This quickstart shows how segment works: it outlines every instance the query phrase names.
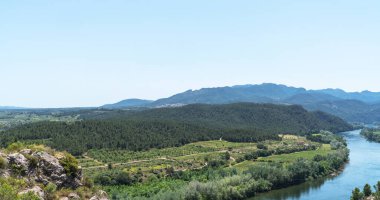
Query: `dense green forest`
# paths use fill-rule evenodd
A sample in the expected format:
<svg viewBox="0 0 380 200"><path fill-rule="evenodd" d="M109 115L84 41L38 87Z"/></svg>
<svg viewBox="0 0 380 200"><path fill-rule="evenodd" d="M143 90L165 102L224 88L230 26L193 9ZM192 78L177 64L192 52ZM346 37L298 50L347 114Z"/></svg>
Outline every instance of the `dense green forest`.
<svg viewBox="0 0 380 200"><path fill-rule="evenodd" d="M290 106L271 104L239 103L233 104L216 105L200 104L196 104L179 107L169 108L146 109L134 110L95 110L88 112L83 112L80 114L81 118L86 120L91 119L112 119L161 120L167 120L194 124L216 128L241 129L251 129L268 130L273 131L277 126L277 132L282 133L287 131L294 126L303 127L302 130L297 130L297 132L305 133L312 132L318 132L322 129L334 132L339 132L352 129L351 125L347 124L344 120L329 114L322 112L309 112L300 106L294 105Z"/></svg>
<svg viewBox="0 0 380 200"><path fill-rule="evenodd" d="M236 103L237 104L217 105L213 105L197 104L174 108L168 108L152 109L139 112L134 115L135 118L144 119L166 119L192 123L203 124L208 126L228 128L244 128L248 129L257 128L263 130L267 130L274 131L278 133L282 133L285 131L293 131L286 127L291 129L295 127L303 127L302 130L296 130L303 133L312 132L318 132L322 129L338 132L350 129L351 127L346 122L339 118L322 112L309 112L300 106L289 106L270 104ZM278 130L275 130L274 124Z"/></svg>
<svg viewBox="0 0 380 200"><path fill-rule="evenodd" d="M98 120L87 120L72 122L42 122L24 125L8 130L0 135L0 142L4 146L17 141L43 143L59 150L67 150L71 153L78 155L83 153L90 149L126 149L136 151L152 148L160 148L183 145L191 142L220 139L236 142L254 142L269 139L278 139L277 134L287 133L302 134L317 132L321 130L329 130L335 132L348 130L352 127L339 118L320 112L308 112L299 106L290 106L263 104L240 103L242 104L218 105L192 105L176 108L165 108L148 110L131 112L125 115L109 115L106 119Z"/></svg>

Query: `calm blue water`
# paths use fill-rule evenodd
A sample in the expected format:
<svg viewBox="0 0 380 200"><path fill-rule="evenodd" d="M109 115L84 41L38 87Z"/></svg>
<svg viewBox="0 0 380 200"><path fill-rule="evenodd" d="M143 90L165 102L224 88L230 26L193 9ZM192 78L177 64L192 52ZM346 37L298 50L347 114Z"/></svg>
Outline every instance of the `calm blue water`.
<svg viewBox="0 0 380 200"><path fill-rule="evenodd" d="M250 199L252 200L349 200L352 190L356 187L362 188L367 183L373 185L380 181L380 143L369 142L360 136L360 130L355 131L341 133L346 139L348 143L348 147L350 150L350 162L345 167L344 171L337 177L328 179L312 181L303 184L269 192Z"/></svg>

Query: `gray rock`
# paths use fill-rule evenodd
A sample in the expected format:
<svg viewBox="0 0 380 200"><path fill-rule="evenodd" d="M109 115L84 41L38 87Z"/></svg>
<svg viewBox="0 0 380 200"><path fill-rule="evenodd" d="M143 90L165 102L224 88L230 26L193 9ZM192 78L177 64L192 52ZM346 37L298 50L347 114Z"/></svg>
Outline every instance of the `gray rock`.
<svg viewBox="0 0 380 200"><path fill-rule="evenodd" d="M26 172L26 171L28 168L29 162L25 157L25 156L19 153L14 153L7 156L7 157L9 165L13 167L15 169L17 168L21 173ZM21 174L15 174L18 176Z"/></svg>
<svg viewBox="0 0 380 200"><path fill-rule="evenodd" d="M92 197L91 196L90 200L110 200L106 197L100 197L97 195Z"/></svg>
<svg viewBox="0 0 380 200"><path fill-rule="evenodd" d="M38 170L39 170L38 174L41 174L37 177L36 181L40 182L46 185L49 182L51 182L58 186L59 188L64 187L76 188L80 186L81 186L81 181L80 183L82 176L81 171L74 175L69 177L66 173L63 166L62 166L57 158L53 156L46 152L36 152L31 155L38 159Z"/></svg>
<svg viewBox="0 0 380 200"><path fill-rule="evenodd" d="M31 155L32 154L32 150L30 149L24 149L19 152L22 154L26 154Z"/></svg>
<svg viewBox="0 0 380 200"><path fill-rule="evenodd" d="M0 157L6 158L7 156L8 155L2 152L0 152Z"/></svg>
<svg viewBox="0 0 380 200"><path fill-rule="evenodd" d="M108 195L105 191L100 190L97 195L94 196L89 199L91 200L109 200Z"/></svg>
<svg viewBox="0 0 380 200"><path fill-rule="evenodd" d="M68 196L68 199L73 200L79 200L80 198L78 194L74 193L70 193Z"/></svg>

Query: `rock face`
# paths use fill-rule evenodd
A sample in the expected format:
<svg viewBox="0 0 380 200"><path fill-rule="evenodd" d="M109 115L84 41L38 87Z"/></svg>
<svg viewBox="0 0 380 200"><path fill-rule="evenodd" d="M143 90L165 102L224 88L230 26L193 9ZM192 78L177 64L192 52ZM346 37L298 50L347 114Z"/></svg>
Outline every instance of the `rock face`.
<svg viewBox="0 0 380 200"><path fill-rule="evenodd" d="M7 157L9 165L12 166L12 170L17 172L21 174L16 174L18 175L22 175L22 173L25 173L28 168L29 164L29 162L25 157L23 154L19 153L14 153L7 156Z"/></svg>
<svg viewBox="0 0 380 200"><path fill-rule="evenodd" d="M46 185L50 183L56 184L58 188L66 187L67 188L77 188L81 185L82 174L80 168L77 173L68 175L58 159L52 155L44 151L31 152L28 148L17 153L14 153L7 156L8 165L10 166L9 173L16 176L21 177L26 176L29 180L38 182Z"/></svg>
<svg viewBox="0 0 380 200"><path fill-rule="evenodd" d="M9 177L23 179L26 184L18 188L17 194L22 195L32 192L42 200L53 198L51 193L43 191L52 191L46 188L55 187L54 192L55 198L62 200L79 200L83 199L83 193L80 197L73 189L75 189L82 185L82 172L76 159L72 156L68 154L54 151L48 148L41 149L36 147L34 150L26 149L6 154L0 150L0 177L7 181ZM87 196L92 196L90 200L109 200L107 193L103 191L94 192L93 190L85 195ZM62 188L65 193L59 193ZM72 192L67 195L67 191Z"/></svg>
<svg viewBox="0 0 380 200"><path fill-rule="evenodd" d="M65 187L76 188L80 186L81 186L80 180L81 182L82 175L80 169L78 173L71 176L68 176L65 171L64 167L62 166L57 158L51 155L46 152L36 152L31 155L36 158L37 158L38 162L38 170L39 174L36 178L36 181L44 183L45 184L49 184L47 183L52 182L55 184L59 187Z"/></svg>

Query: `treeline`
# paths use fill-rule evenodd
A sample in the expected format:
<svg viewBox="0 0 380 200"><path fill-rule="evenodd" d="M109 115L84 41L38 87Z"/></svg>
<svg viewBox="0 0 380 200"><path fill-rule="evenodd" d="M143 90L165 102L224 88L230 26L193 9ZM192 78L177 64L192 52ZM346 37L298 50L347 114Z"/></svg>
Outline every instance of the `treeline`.
<svg viewBox="0 0 380 200"><path fill-rule="evenodd" d="M334 134L328 131L321 131L320 133L314 134L309 134L305 137L308 139L315 142L327 144L330 144L332 149L337 149L348 146L344 138L340 136Z"/></svg>
<svg viewBox="0 0 380 200"><path fill-rule="evenodd" d="M380 142L380 129L369 128L366 128L362 129L362 130L360 134L366 138L367 140L376 142Z"/></svg>
<svg viewBox="0 0 380 200"><path fill-rule="evenodd" d="M255 142L270 139L278 139L277 134L289 133L298 134L304 134L318 132L322 130L329 130L335 132L350 130L352 127L339 118L320 112L308 112L299 106L289 106L265 104L239 103L241 104L217 105L191 105L178 108L167 108L128 112L124 118L121 114L114 117L107 117L101 120L96 119L79 121L70 123L62 122L42 122L20 126L0 134L0 144L4 146L19 141L37 143L43 143L59 150L66 150L75 155L79 155L90 149L124 149L138 151L154 148L160 148L178 146L193 142L200 141L222 139L234 142Z"/></svg>
<svg viewBox="0 0 380 200"><path fill-rule="evenodd" d="M198 171L183 171L173 172L170 176L165 179L167 182L172 181L174 182L179 179L189 182L183 186L169 189L163 189L155 194L147 193L140 195L125 191L120 187L110 188L107 192L116 199L156 199L163 200L175 198L181 200L192 199L196 200L207 199L223 200L236 199L244 199L255 196L257 193L286 187L304 182L308 180L325 176L339 169L348 159L348 149L342 148L326 156L317 155L311 160L301 158L295 160L287 165L283 165L276 163L254 165L244 172L240 172L234 168L214 169L205 169Z"/></svg>
<svg viewBox="0 0 380 200"><path fill-rule="evenodd" d="M376 185L373 186L373 189L375 190L372 190L370 185L369 184L365 184L363 188L363 192L362 190L361 192L359 188L355 188L352 192L352 194L350 198L352 200L361 200L368 199L379 200L380 198L380 181L378 181Z"/></svg>
<svg viewBox="0 0 380 200"><path fill-rule="evenodd" d="M42 143L59 150L66 150L75 155L79 155L90 149L126 149L134 151L146 150L152 148L160 148L178 146L197 141L216 140L222 138L229 141L256 142L268 139L278 140L278 136L272 132L266 131L258 131L254 129L249 130L241 129L223 129L211 128L178 122L160 121L152 121L142 120L138 121L132 120L91 120L87 121L80 121L72 123L58 122L41 122L22 126L6 131L0 135L0 142L2 146L6 146L11 143L18 141L30 143Z"/></svg>

